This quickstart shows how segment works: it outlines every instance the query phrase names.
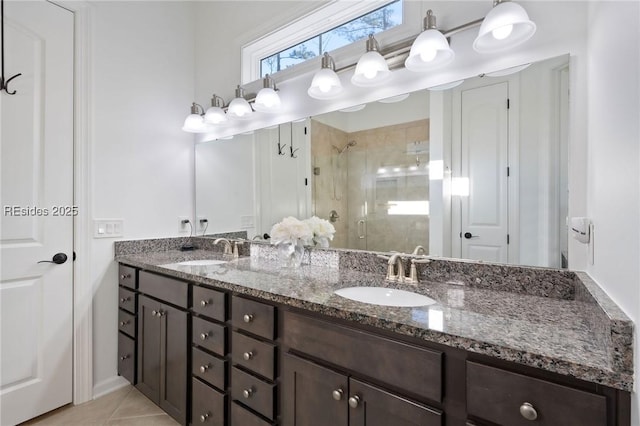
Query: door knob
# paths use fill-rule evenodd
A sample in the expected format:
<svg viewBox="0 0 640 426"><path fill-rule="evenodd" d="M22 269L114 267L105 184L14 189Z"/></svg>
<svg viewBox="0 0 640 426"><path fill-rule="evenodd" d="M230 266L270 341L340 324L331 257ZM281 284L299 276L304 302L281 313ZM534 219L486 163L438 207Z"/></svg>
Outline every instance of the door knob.
<svg viewBox="0 0 640 426"><path fill-rule="evenodd" d="M38 261L37 263L49 263L62 264L66 262L68 258L66 254L64 253L58 253L53 256L51 261L47 260Z"/></svg>
<svg viewBox="0 0 640 426"><path fill-rule="evenodd" d="M463 234L466 239L472 239L470 238L478 237L477 235L475 236L471 233L470 232L466 232Z"/></svg>

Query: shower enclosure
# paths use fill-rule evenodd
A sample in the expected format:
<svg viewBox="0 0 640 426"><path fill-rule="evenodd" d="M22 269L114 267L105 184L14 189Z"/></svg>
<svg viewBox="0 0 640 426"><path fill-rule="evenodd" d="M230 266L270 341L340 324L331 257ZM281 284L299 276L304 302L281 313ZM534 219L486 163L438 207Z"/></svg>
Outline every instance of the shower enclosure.
<svg viewBox="0 0 640 426"><path fill-rule="evenodd" d="M429 233L428 119L352 132L347 132L336 127L313 120L311 126L312 159L314 168L313 191L313 208L317 216L329 219L333 210L338 216L334 223L336 234L331 247L387 251L411 252L418 244L428 248Z"/></svg>

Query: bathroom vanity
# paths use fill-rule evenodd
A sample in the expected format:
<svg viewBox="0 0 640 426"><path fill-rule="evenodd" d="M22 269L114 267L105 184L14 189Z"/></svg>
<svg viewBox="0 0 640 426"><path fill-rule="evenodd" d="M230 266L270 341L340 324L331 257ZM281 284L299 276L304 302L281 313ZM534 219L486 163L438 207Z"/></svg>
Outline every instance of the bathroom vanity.
<svg viewBox="0 0 640 426"><path fill-rule="evenodd" d="M420 268L421 283L414 285L384 282L386 263L370 252L322 251L310 253L308 264L294 270L281 269L269 246L251 245L251 255L234 260L214 251L202 250L186 253L175 250L140 252L115 249L120 267L121 311L130 315L128 324L120 328L119 373L182 424L232 425L236 426L301 425L555 425L630 425L630 393L633 388L632 323L585 274L580 273L436 259ZM334 290L352 286L390 286L434 298L435 304L419 307L389 307L361 303L335 295Z"/></svg>

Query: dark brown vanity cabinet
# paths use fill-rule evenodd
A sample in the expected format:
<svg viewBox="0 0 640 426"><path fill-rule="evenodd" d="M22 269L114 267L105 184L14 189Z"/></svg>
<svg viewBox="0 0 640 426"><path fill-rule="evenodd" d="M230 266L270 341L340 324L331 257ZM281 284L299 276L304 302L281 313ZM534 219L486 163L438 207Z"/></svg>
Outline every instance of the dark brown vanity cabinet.
<svg viewBox="0 0 640 426"><path fill-rule="evenodd" d="M283 426L321 426L325 425L346 426L438 426L442 425L442 416L440 412L349 376L293 355L285 354L283 358L283 415Z"/></svg>
<svg viewBox="0 0 640 426"><path fill-rule="evenodd" d="M138 377L137 388L181 424L186 425L187 421L188 355L188 325L189 315L186 309L188 294L188 283L142 271L139 274L139 289L141 294L138 301Z"/></svg>
<svg viewBox="0 0 640 426"><path fill-rule="evenodd" d="M232 333L232 347L231 392L232 403L231 416L231 425L235 426L260 425L268 425L276 421L278 416L277 401L277 346L274 341L276 337L276 308L271 305L237 296L233 296L231 318L234 329Z"/></svg>
<svg viewBox="0 0 640 426"><path fill-rule="evenodd" d="M303 315L285 312L283 322L283 340L289 350L308 355L319 361L313 362L291 353L283 354L282 397L282 416L283 426L343 425L356 426L385 426L391 424L401 426L439 426L443 424L442 411L412 400L406 395L410 395L415 399L438 402L442 400L443 353L407 344L351 328L336 325ZM378 381L381 385L371 385L367 381ZM404 396L390 389L401 389ZM320 362L333 367L321 366Z"/></svg>
<svg viewBox="0 0 640 426"><path fill-rule="evenodd" d="M137 320L137 269L124 265L119 265L118 276L118 296L119 300L118 321L118 374L133 384L136 384L136 373L137 361L136 356Z"/></svg>

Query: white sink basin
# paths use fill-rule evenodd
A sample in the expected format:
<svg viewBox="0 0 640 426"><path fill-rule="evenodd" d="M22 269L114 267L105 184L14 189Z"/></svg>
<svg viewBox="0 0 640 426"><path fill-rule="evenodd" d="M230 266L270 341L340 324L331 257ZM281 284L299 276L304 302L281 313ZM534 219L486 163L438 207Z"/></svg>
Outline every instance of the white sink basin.
<svg viewBox="0 0 640 426"><path fill-rule="evenodd" d="M189 266L204 266L217 265L227 263L227 261L216 260L212 259L205 259L201 260L195 260L179 262L177 263L178 265Z"/></svg>
<svg viewBox="0 0 640 426"><path fill-rule="evenodd" d="M389 288L379 287L350 287L334 291L335 294L353 300L366 303L384 306L407 307L415 307L431 305L436 303L436 301L426 296L407 291Z"/></svg>

